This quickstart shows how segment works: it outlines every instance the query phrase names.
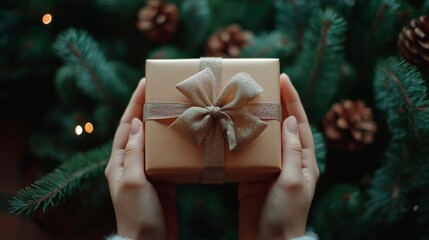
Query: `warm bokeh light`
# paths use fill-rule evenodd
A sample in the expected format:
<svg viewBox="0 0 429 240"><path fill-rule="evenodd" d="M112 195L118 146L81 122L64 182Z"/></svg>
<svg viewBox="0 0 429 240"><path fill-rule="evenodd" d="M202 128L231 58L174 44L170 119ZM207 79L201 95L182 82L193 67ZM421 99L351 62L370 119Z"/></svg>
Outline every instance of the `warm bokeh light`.
<svg viewBox="0 0 429 240"><path fill-rule="evenodd" d="M45 25L46 25L50 23L51 23L52 19L52 15L50 14L45 14L44 16L43 14L42 21Z"/></svg>
<svg viewBox="0 0 429 240"><path fill-rule="evenodd" d="M81 126L79 125L78 124L75 128L75 134L79 136L80 135L82 134L83 130Z"/></svg>
<svg viewBox="0 0 429 240"><path fill-rule="evenodd" d="M86 132L88 133L92 133L94 129L93 124L89 122L87 122L84 127Z"/></svg>

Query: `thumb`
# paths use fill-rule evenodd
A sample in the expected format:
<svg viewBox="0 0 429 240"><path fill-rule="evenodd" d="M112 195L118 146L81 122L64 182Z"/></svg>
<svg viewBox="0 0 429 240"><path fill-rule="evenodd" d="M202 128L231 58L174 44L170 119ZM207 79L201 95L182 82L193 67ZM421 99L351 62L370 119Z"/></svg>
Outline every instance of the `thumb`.
<svg viewBox="0 0 429 240"><path fill-rule="evenodd" d="M129 181L133 182L142 180L146 180L144 172L144 154L143 150L144 142L143 124L138 118L134 118L131 123L130 132L127 144L126 144L124 160L123 181Z"/></svg>
<svg viewBox="0 0 429 240"><path fill-rule="evenodd" d="M282 144L283 144L282 169L279 179L282 185L293 187L297 186L301 183L303 179L302 164L302 148L299 137L297 122L296 118L294 116L290 116L284 121L283 125Z"/></svg>

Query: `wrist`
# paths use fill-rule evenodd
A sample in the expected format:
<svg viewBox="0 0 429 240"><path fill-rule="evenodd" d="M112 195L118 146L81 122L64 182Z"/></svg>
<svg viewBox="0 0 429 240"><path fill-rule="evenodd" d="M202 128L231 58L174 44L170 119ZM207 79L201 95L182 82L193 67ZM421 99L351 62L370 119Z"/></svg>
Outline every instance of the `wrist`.
<svg viewBox="0 0 429 240"><path fill-rule="evenodd" d="M285 232L286 239L291 239L299 237L302 237L305 233L305 224L293 224L295 225L285 227L284 230L284 234Z"/></svg>

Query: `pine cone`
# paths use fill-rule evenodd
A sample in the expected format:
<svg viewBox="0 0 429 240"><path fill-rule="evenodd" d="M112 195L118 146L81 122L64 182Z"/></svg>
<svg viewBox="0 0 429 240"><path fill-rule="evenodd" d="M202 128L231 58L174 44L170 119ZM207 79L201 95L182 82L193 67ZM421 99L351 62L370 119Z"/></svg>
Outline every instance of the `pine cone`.
<svg viewBox="0 0 429 240"><path fill-rule="evenodd" d="M339 150L354 151L363 149L374 140L374 136L377 130L377 125L373 120L372 110L366 106L362 100L358 100L354 101L350 100L344 100L339 103L333 104L324 119L324 127L329 146Z"/></svg>
<svg viewBox="0 0 429 240"><path fill-rule="evenodd" d="M429 18L423 15L418 19L412 19L409 25L405 26L400 34L398 39L399 53L402 57L411 63L417 66L424 67L429 67Z"/></svg>
<svg viewBox="0 0 429 240"><path fill-rule="evenodd" d="M176 32L178 28L178 11L176 5L163 3L161 0L147 0L147 6L140 9L138 13L137 28L141 30L147 38L151 40L158 43L166 43L173 37Z"/></svg>
<svg viewBox="0 0 429 240"><path fill-rule="evenodd" d="M253 35L250 31L243 31L239 25L235 24L232 24L218 31L209 36L205 48L205 56L224 57L239 57L241 52L241 48L247 44L249 40Z"/></svg>

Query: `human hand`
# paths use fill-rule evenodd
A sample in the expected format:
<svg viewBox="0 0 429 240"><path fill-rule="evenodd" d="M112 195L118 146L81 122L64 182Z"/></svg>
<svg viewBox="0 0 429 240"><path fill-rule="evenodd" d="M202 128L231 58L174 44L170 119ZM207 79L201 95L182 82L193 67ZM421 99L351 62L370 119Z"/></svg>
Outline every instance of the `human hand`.
<svg viewBox="0 0 429 240"><path fill-rule="evenodd" d="M145 81L143 78L139 83L122 117L114 138L111 156L105 172L116 216L118 234L124 237L135 239L177 239L177 220L175 204L175 186L166 184L153 186L146 178L144 168L144 132L142 120L143 113Z"/></svg>
<svg viewBox="0 0 429 240"><path fill-rule="evenodd" d="M308 212L312 201L319 172L315 156L314 143L310 127L304 110L298 95L290 80L287 75L283 74L280 77L281 94L287 116L290 116L283 122L282 129L282 171L274 182L270 183L243 183L239 185L240 212L239 213L239 231L240 239L289 239L295 237L299 237L304 235Z"/></svg>

